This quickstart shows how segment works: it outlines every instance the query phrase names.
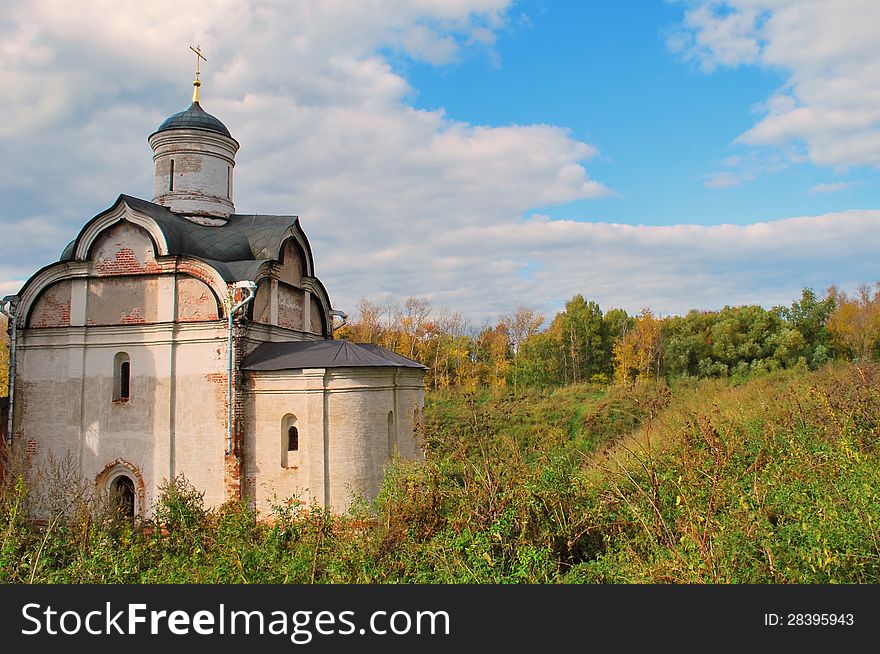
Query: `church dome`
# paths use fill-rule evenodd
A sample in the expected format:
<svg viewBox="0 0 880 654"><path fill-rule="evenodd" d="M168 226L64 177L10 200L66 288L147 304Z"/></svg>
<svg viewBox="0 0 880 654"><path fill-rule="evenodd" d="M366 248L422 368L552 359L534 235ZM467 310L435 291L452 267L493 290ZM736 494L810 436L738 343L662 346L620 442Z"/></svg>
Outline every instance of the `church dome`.
<svg viewBox="0 0 880 654"><path fill-rule="evenodd" d="M200 129L215 132L231 138L231 134L225 125L217 118L202 109L198 101L194 101L188 109L177 113L166 119L157 129L155 133L177 129Z"/></svg>

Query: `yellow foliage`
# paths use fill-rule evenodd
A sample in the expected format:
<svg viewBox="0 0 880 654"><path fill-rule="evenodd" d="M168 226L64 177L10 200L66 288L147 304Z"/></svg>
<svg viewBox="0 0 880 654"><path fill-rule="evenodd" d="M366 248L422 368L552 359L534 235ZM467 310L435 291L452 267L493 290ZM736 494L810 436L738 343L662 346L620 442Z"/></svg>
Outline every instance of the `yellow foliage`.
<svg viewBox="0 0 880 654"><path fill-rule="evenodd" d="M861 285L853 296L849 296L845 293L833 287L828 293L835 298L835 308L828 320L827 328L837 349L848 353L855 358L868 358L875 352L880 336L880 283L876 283L873 289L866 285Z"/></svg>
<svg viewBox="0 0 880 654"><path fill-rule="evenodd" d="M615 364L614 371L615 383L624 384L634 381L645 381L659 376L659 371L662 351L661 328L662 322L655 317L650 310L644 309L641 314L637 317L635 326L621 337L613 347L613 355Z"/></svg>

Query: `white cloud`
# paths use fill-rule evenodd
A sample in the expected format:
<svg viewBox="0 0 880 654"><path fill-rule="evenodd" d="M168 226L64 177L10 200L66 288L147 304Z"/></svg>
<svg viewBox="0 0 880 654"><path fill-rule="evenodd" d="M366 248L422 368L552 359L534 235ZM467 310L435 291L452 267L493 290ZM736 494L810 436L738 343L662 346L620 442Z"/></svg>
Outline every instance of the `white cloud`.
<svg viewBox="0 0 880 654"><path fill-rule="evenodd" d="M6 292L57 256L82 225L123 192L149 199L152 167L146 138L167 115L188 105L190 60L187 44L200 43L209 58L202 77L204 107L222 119L241 143L236 170L236 204L241 212L298 213L313 245L318 273L337 307L351 311L359 297L423 295L480 319L529 302L550 312L579 291L603 303L636 311L646 304L664 313L726 303L791 301L803 284L823 286L871 280L879 233L877 212L856 212L740 227L645 227L549 220L534 208L607 195L610 190L589 176L585 165L597 148L574 139L563 126L541 125L470 125L440 111L417 110L405 101L412 90L390 62L388 51L438 64L469 55L472 48L488 48L505 24L509 0L389 0L366 3L341 2L253 3L229 0L141 3L108 1L87 3L18 2L0 22L0 87L6 95L0 106L0 184L5 200L0 259L0 291ZM726 59L749 57L744 46L730 47Z"/></svg>
<svg viewBox="0 0 880 654"><path fill-rule="evenodd" d="M426 295L436 304L463 310L471 316L496 316L523 302L537 305L544 311L556 311L572 295L581 292L607 308L619 306L635 312L647 305L664 314L684 312L692 308L712 309L728 304L757 303L768 305L790 303L805 285L822 292L833 283L848 288L877 276L872 262L880 242L880 211L851 211L812 217L802 217L749 225L699 226L695 225L643 226L546 220L540 216L516 223L463 226L432 236L429 247L414 250L412 244L424 240L419 231L378 253L367 253L356 263L331 253L329 263L331 270L345 270L347 283L334 283L337 304L352 308L360 294L372 297ZM395 259L399 262L391 269L382 264Z"/></svg>
<svg viewBox="0 0 880 654"><path fill-rule="evenodd" d="M861 180L852 180L854 181L832 182L820 183L813 186L808 189L808 192L823 194L841 192L864 184Z"/></svg>
<svg viewBox="0 0 880 654"><path fill-rule="evenodd" d="M710 189L723 189L737 187L747 181L751 181L752 176L740 174L730 171L718 171L703 176L703 186Z"/></svg>
<svg viewBox="0 0 880 654"><path fill-rule="evenodd" d="M681 29L670 40L670 46L688 60L697 62L707 71L717 67L751 64L782 72L787 81L760 107L761 119L737 139L748 145L788 148L790 156L797 158L801 149L817 166L880 166L880 50L876 46L877 27L880 23L880 4L873 0L697 0L689 3Z"/></svg>

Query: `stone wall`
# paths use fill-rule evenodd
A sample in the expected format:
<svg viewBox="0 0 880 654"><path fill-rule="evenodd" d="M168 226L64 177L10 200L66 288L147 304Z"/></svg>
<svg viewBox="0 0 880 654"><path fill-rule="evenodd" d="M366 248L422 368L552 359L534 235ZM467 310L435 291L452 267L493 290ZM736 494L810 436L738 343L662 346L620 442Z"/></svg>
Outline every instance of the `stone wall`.
<svg viewBox="0 0 880 654"><path fill-rule="evenodd" d="M59 460L70 457L79 464L84 479L93 481L115 462L122 461L138 471L143 480L146 495L142 499L146 509L156 500L156 488L165 480L182 473L205 494L205 502L213 507L225 501L224 466L226 405L226 330L223 322L182 325L143 325L20 331L14 434L25 442L34 473ZM116 355L124 352L130 360L131 381L129 399L114 399L114 372Z"/></svg>
<svg viewBox="0 0 880 654"><path fill-rule="evenodd" d="M424 455L413 431L413 417L423 406L423 374L421 370L401 372L398 368L342 368L249 373L247 385L244 473L248 492L258 510L265 513L277 502L290 498L317 502L339 513L348 509L355 494L371 500L376 497L383 481L386 466L395 450L403 459L420 460ZM299 451L287 459L285 419L294 415L299 433Z"/></svg>

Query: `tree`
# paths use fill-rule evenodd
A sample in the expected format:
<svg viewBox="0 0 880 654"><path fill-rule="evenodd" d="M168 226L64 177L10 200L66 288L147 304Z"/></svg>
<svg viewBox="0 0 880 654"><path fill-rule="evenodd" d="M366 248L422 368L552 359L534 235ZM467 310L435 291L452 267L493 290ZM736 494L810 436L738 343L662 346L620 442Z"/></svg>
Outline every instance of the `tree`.
<svg viewBox="0 0 880 654"><path fill-rule="evenodd" d="M813 290L809 288L803 288L800 301L793 302L790 308L781 308L781 314L789 325L796 329L803 338L803 345L801 351L793 355L798 357L802 356L810 367L814 369L826 362L830 357L832 346L827 324L835 308L835 297L830 293L820 301Z"/></svg>
<svg viewBox="0 0 880 654"><path fill-rule="evenodd" d="M518 367L517 365L519 352L525 342L539 331L540 327L544 320L544 316L538 313L531 307L519 306L513 315L502 318L502 322L507 326L510 345L513 353L513 362L511 367L513 378L514 392L516 392L517 386Z"/></svg>
<svg viewBox="0 0 880 654"><path fill-rule="evenodd" d="M833 343L838 350L852 358L863 359L876 355L880 338L880 281L872 288L865 284L861 285L852 297L834 287L829 289L829 297L833 298L834 308L828 320L828 329Z"/></svg>
<svg viewBox="0 0 880 654"><path fill-rule="evenodd" d="M615 344L613 352L615 364L614 378L617 383L625 384L633 381L637 382L659 377L660 373L662 350L661 321L656 318L649 309L644 309L637 319L634 328L628 332Z"/></svg>
<svg viewBox="0 0 880 654"><path fill-rule="evenodd" d="M565 310L555 317L550 329L559 340L562 371L565 383L574 383L590 380L594 375L602 374L606 357L604 351L607 341L602 312L598 304L592 301L586 301L582 295L578 294L566 303Z"/></svg>
<svg viewBox="0 0 880 654"><path fill-rule="evenodd" d="M508 338L508 326L502 322L500 322L493 327L487 326L482 329L474 340L476 372L476 380L478 384L489 386L505 386L508 368L510 361L510 344Z"/></svg>

